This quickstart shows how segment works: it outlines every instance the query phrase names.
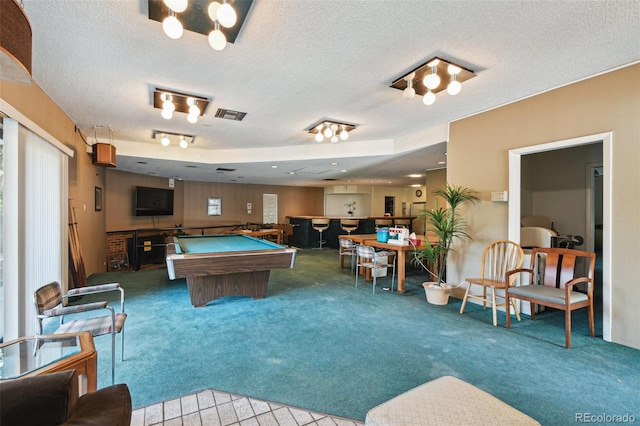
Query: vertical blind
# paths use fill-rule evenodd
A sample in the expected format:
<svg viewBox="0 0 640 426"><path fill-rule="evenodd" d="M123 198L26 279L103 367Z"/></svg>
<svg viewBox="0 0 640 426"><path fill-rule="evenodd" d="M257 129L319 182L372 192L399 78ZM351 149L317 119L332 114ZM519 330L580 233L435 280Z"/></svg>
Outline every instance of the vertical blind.
<svg viewBox="0 0 640 426"><path fill-rule="evenodd" d="M4 207L5 225L15 226L17 232L12 233L18 241L5 241L5 267L11 262L13 274L9 276L5 275L5 297L3 306L5 322L5 340L24 335L33 335L35 331L35 310L32 297L34 291L39 287L52 281L58 281L63 283L68 265L67 254L67 209L68 162L67 156L54 146L22 125L17 125L18 132L5 132L5 151L11 145L12 156L16 163L5 176L5 194L15 194L7 198ZM4 118L6 124L12 120Z"/></svg>

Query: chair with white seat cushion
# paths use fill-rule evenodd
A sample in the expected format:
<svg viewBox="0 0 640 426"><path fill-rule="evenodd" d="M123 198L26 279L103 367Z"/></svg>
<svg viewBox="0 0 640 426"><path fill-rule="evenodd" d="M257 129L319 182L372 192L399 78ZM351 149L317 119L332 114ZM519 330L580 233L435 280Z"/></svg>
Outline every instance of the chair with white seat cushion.
<svg viewBox="0 0 640 426"><path fill-rule="evenodd" d="M395 271L395 257L392 252L383 254L388 258L391 254L394 258L393 263L385 262L381 262L379 259L381 255L375 251L374 247L369 246L357 245L356 248L356 281L355 286L358 287L358 272L359 268L369 269L371 272L373 284L373 294L375 294L375 289L377 282L377 270L383 268L393 268L391 284L391 290L393 291L394 287Z"/></svg>
<svg viewBox="0 0 640 426"><path fill-rule="evenodd" d="M350 257L350 268L352 273L355 268L356 249L356 245L351 239L345 238L339 238L340 250L339 248L340 262L340 269L344 269L344 260L346 256Z"/></svg>
<svg viewBox="0 0 640 426"><path fill-rule="evenodd" d="M565 311L565 345L566 349L571 349L571 317L572 311L586 307L588 311L588 316L590 336L594 338L594 274L596 258L595 253L565 248L532 248L530 267L513 270L510 274L526 273L529 277L528 283L519 286L508 288L506 292L506 303L516 298L530 303L531 313L531 320L535 320L536 304ZM507 315L506 327L511 328L510 315ZM579 285L586 285L586 290L579 289Z"/></svg>

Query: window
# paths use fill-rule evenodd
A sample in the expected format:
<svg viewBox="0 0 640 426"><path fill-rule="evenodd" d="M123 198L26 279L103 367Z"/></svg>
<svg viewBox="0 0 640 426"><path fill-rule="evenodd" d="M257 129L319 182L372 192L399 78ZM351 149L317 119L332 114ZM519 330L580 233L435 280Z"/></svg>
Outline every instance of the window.
<svg viewBox="0 0 640 426"><path fill-rule="evenodd" d="M395 214L395 197L393 196L385 196L385 201L384 210L385 214L390 214L388 215L394 216Z"/></svg>
<svg viewBox="0 0 640 426"><path fill-rule="evenodd" d="M12 118L6 117L2 118L2 205L2 216L5 232L2 236L2 298L0 308L2 312L2 338L7 340L35 333L32 292L42 285L55 280L66 286L68 264L67 243L68 155L73 154L70 150L27 119L21 116L20 121L25 121L37 129L38 135ZM43 138L39 134L47 135L53 142Z"/></svg>

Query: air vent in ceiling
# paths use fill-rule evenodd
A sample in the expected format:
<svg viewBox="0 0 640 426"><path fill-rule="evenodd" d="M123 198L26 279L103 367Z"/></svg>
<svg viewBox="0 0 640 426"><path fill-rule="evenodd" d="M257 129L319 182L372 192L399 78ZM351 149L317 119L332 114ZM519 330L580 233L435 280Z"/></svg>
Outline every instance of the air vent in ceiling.
<svg viewBox="0 0 640 426"><path fill-rule="evenodd" d="M325 178L327 179L323 179L323 181L335 181L339 179L331 178Z"/></svg>
<svg viewBox="0 0 640 426"><path fill-rule="evenodd" d="M220 167L216 169L216 171L231 172L236 170L237 169L224 168L220 168Z"/></svg>
<svg viewBox="0 0 640 426"><path fill-rule="evenodd" d="M235 121L242 121L244 117L245 117L247 113L243 112L235 111L219 108L216 113L214 117L220 118L227 119Z"/></svg>

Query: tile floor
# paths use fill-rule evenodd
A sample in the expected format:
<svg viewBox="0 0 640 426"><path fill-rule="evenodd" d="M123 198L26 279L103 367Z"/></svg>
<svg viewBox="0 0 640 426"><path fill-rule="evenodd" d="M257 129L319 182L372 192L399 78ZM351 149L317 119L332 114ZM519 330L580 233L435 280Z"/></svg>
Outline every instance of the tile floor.
<svg viewBox="0 0 640 426"><path fill-rule="evenodd" d="M174 426L288 426L310 425L327 426L364 426L362 422L352 420L309 411L280 404L212 390L207 390L134 410L132 417L131 426L149 426L153 425Z"/></svg>

